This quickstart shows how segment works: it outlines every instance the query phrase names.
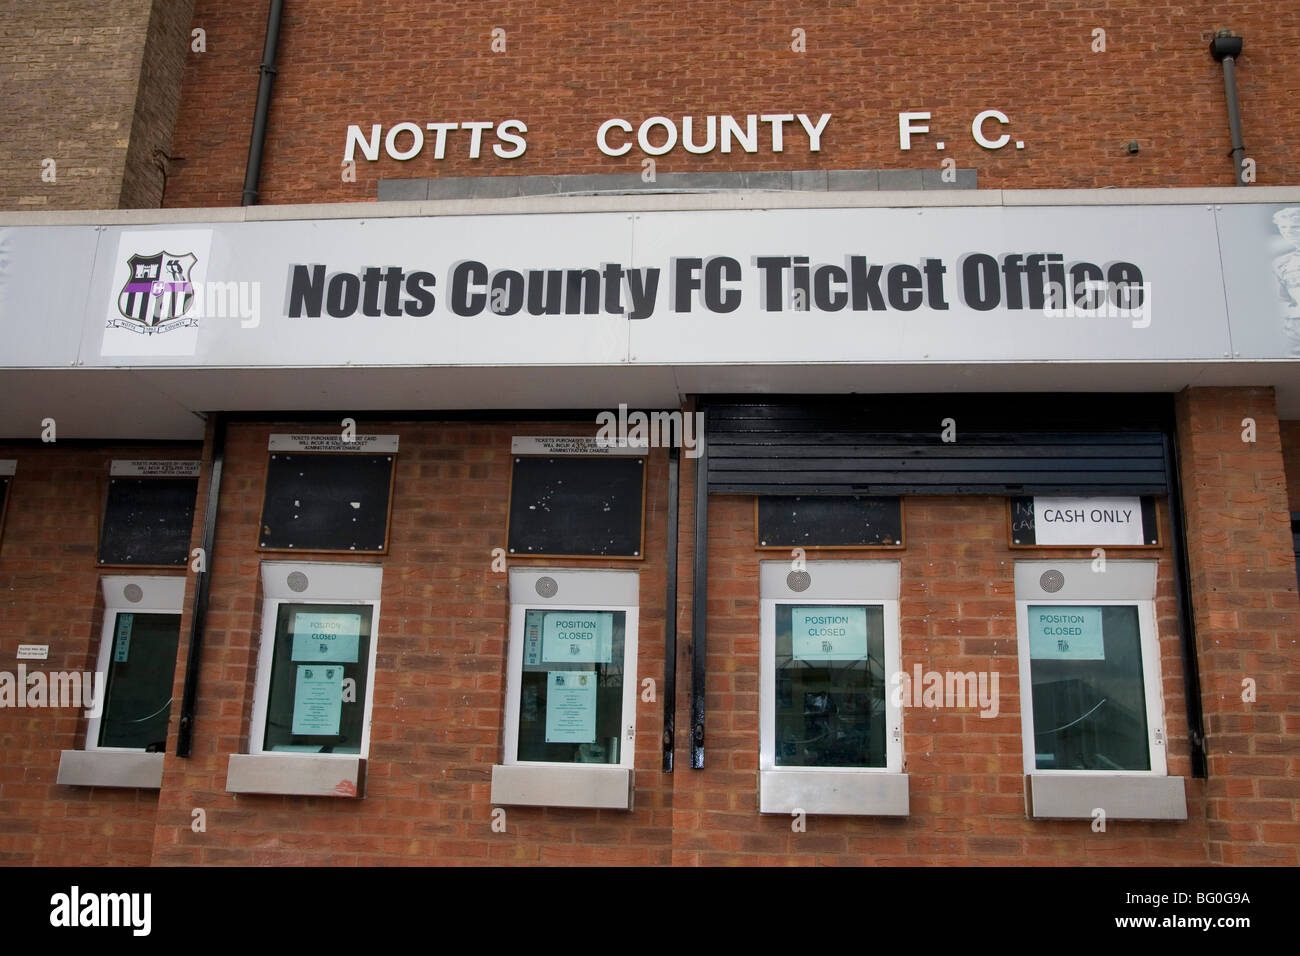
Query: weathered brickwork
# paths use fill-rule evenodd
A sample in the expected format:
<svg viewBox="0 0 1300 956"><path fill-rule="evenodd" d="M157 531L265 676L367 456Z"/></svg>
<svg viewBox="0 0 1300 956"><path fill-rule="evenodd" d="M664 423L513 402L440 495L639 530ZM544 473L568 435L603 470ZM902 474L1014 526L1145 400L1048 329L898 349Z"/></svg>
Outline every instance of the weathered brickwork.
<svg viewBox="0 0 1300 956"><path fill-rule="evenodd" d="M0 140L0 208L37 210L158 207L162 197L163 174L159 165L170 152L171 132L179 100L179 85L188 48L189 21L193 0L51 0L37 4L10 4L0 25L0 110L7 134ZM46 160L53 160L53 182L42 179Z"/></svg>
<svg viewBox="0 0 1300 956"><path fill-rule="evenodd" d="M904 2L857 4L827 0L798 7L707 1L681 16L658 2L570 2L550 9L519 2L412 2L381 9L361 0L337 0L327 5L286 4L261 192L262 203L373 201L378 178L587 173L643 173L640 149L615 159L598 152L594 135L601 120L712 114L832 113L819 153L806 152L807 138L797 124L788 128L785 152L689 154L680 146L655 160L659 173L793 169L938 169L942 158L978 171L980 188L1174 187L1233 184L1222 72L1207 50L1211 31L1227 27L1246 38L1238 73L1245 141L1261 184L1293 184L1300 175L1294 51L1300 44L1300 18L1265 0L1235 4L1229 13L1209 1L1160 6L1133 0L1105 5L1001 2L942 6ZM193 23L208 30L208 52L188 59L175 152L187 158L168 184L168 206L233 206L240 201L268 1L197 0ZM356 182L344 182L340 169L347 125L509 120L526 122L528 150L516 160L495 158L488 131L480 159L469 159L467 133L453 130L443 160L435 160L431 143L412 160L357 161ZM1011 118L1012 143L999 151L977 146L969 128L976 114L993 107ZM930 110L932 132L906 153L899 148L898 112ZM505 30L505 52L492 52L492 30ZM806 31L806 53L793 52L794 29ZM1092 52L1095 29L1105 29L1106 52Z"/></svg>

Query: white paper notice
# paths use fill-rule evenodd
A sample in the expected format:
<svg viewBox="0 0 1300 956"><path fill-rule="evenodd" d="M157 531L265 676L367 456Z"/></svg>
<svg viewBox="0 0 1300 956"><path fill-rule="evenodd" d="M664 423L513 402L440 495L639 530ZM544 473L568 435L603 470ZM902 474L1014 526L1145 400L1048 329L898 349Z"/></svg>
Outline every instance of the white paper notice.
<svg viewBox="0 0 1300 956"><path fill-rule="evenodd" d="M1106 497L1070 498L1034 497L1034 526L1037 545L1075 545L1080 546L1103 545L1144 545L1141 499L1136 497Z"/></svg>
<svg viewBox="0 0 1300 956"><path fill-rule="evenodd" d="M545 737L547 743L595 743L596 690L597 681L595 672L577 671L549 671L548 676Z"/></svg>

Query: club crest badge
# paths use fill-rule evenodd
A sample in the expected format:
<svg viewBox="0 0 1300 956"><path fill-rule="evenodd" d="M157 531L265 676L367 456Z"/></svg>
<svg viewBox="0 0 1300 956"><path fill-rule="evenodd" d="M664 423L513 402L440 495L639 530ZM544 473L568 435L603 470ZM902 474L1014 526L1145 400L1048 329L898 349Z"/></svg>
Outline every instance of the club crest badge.
<svg viewBox="0 0 1300 956"><path fill-rule="evenodd" d="M132 254L127 260L128 277L117 298L118 316L111 316L107 325L146 335L158 334L180 328L197 326L198 320L194 307L196 296L191 274L198 257L190 252L176 254L164 251L151 255Z"/></svg>

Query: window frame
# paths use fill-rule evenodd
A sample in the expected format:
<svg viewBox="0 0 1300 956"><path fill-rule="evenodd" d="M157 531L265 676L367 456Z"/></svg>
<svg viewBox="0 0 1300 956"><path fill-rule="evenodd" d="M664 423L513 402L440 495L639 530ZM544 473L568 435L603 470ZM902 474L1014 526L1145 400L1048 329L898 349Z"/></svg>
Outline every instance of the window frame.
<svg viewBox="0 0 1300 956"><path fill-rule="evenodd" d="M840 774L903 774L902 709L892 688L897 676L902 673L900 603L896 587L902 569L898 561L856 561L816 560L804 562L804 569L814 576L814 589L817 574L832 568L850 575L858 571L865 572L863 585L871 584L858 597L822 597L816 592L800 597L764 597L760 585L759 773ZM884 767L841 767L783 766L776 763L776 609L778 604L828 606L881 606L883 610L883 635L886 727L885 738L886 761ZM790 561L760 561L760 582L764 579L763 569L793 570ZM895 586L892 597L876 597L872 594L889 593L888 578L892 574ZM843 585L838 585L832 593L843 593Z"/></svg>
<svg viewBox="0 0 1300 956"><path fill-rule="evenodd" d="M509 766L563 768L604 768L633 770L635 766L636 736L637 667L639 640L639 603L601 603L581 598L594 592L607 580L613 586L631 587L629 596L638 594L639 578L612 578L607 575L639 575L639 572L619 569L547 569L529 567L511 569L506 694L502 748L503 764ZM521 760L518 755L526 615L529 610L554 611L589 611L624 612L624 678L620 724L620 759L614 763L586 763ZM580 596L572 600L560 596L520 600L525 581L534 581L543 576L554 576L565 581L561 591L576 590Z"/></svg>
<svg viewBox="0 0 1300 956"><path fill-rule="evenodd" d="M1022 598L1018 579L1015 598L1019 675L1021 690L1021 726L1023 767L1026 774L1062 777L1163 777L1168 775L1166 720L1154 591L1156 561L1108 561L1106 572L1092 572L1090 560L1017 562L1017 571L1022 565L1078 571L1095 576L1136 576L1139 564L1151 565L1152 588L1139 590L1139 582L1119 584L1119 590L1131 590L1133 597L1115 596L1115 587L1100 588L1095 593L1111 595L1103 597L1088 597L1086 587L1079 594L1073 587L1069 596L1049 595L1042 597ZM1146 717L1149 770L1086 769L1063 768L1041 769L1037 767L1033 720L1033 691L1027 609L1032 606L1084 607L1122 606L1136 608Z"/></svg>
<svg viewBox="0 0 1300 956"><path fill-rule="evenodd" d="M373 708L373 697L381 605L382 566L375 564L346 564L338 562L289 562L267 561L262 563L263 602L252 710L248 730L248 755L332 760L368 760ZM284 604L334 605L342 607L370 606L371 612L367 678L363 708L361 743L357 753L310 753L264 749L269 689L276 641L276 631L279 609ZM292 592L285 582L295 572L306 574L309 586L301 592ZM339 588L358 597L338 597Z"/></svg>
<svg viewBox="0 0 1300 956"><path fill-rule="evenodd" d="M99 651L96 658L96 674L103 674L103 691L107 695L109 670L118 616L122 613L147 614L175 614L179 633L184 600L186 577L179 575L106 575L101 578L101 589L104 601L104 619L102 624ZM106 715L109 701L104 700L98 716L88 716L83 750L90 752L140 754L149 753L145 748L99 746L98 741L102 719ZM133 603L125 598L124 590L133 583L143 591L141 601ZM174 689L176 663L174 659L172 668ZM178 634L177 654L179 658L180 642ZM168 706L175 703L174 695Z"/></svg>

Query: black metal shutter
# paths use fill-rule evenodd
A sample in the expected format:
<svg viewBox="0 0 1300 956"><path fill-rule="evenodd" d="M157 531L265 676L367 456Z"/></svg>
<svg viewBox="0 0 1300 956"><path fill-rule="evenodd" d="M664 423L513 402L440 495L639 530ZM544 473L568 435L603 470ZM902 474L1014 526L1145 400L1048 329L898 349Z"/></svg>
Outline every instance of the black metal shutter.
<svg viewBox="0 0 1300 956"><path fill-rule="evenodd" d="M728 494L955 494L988 495L1051 494L1168 494L1165 442L1170 411L1166 396L1072 396L1030 395L928 396L901 395L855 399L712 400L704 403L709 492ZM952 418L956 441L943 442L944 420Z"/></svg>

